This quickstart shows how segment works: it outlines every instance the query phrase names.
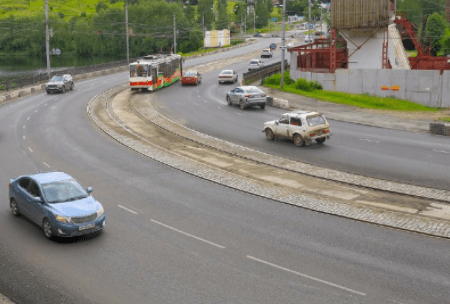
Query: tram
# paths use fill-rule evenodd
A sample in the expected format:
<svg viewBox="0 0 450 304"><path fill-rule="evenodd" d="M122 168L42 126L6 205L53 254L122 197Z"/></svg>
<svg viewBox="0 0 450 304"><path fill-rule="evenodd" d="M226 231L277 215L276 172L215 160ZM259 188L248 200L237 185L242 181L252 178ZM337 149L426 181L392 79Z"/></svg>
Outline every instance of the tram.
<svg viewBox="0 0 450 304"><path fill-rule="evenodd" d="M132 90L140 89L144 91L148 90L153 91L169 85L180 79L182 74L182 59L180 55L174 54L158 54L156 55L148 55L134 62L129 65L130 77L129 83Z"/></svg>

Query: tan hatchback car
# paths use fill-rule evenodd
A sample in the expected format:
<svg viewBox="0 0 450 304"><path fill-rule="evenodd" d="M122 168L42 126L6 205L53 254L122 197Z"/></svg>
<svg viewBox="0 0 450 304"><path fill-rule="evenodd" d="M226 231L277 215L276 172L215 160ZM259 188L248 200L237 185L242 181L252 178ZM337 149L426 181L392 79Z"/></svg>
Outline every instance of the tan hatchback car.
<svg viewBox="0 0 450 304"><path fill-rule="evenodd" d="M286 113L281 116L279 120L270 121L264 123L263 131L266 135L267 139L273 140L277 137L291 139L295 145L300 146L310 145L314 139L319 144L323 144L328 139L330 139L331 133L329 124L323 115L317 112L299 111Z"/></svg>

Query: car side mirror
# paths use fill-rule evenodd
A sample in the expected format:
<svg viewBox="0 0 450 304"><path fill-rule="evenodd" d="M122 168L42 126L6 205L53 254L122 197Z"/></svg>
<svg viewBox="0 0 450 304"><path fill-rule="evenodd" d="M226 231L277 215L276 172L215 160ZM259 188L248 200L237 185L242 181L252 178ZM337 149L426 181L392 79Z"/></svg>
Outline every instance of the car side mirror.
<svg viewBox="0 0 450 304"><path fill-rule="evenodd" d="M42 198L38 196L39 197L33 197L33 201L36 203L42 203L43 202Z"/></svg>
<svg viewBox="0 0 450 304"><path fill-rule="evenodd" d="M86 191L90 194L93 190L93 188L91 187L87 187Z"/></svg>

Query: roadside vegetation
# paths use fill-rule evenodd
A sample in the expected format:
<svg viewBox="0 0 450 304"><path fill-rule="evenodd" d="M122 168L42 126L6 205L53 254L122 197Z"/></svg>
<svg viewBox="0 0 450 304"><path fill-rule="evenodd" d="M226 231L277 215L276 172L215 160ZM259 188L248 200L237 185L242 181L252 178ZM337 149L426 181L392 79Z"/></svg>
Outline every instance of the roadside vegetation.
<svg viewBox="0 0 450 304"><path fill-rule="evenodd" d="M409 112L437 112L441 110L437 108L427 107L410 101L389 97L380 97L363 94L354 94L330 91L324 91L321 85L314 81L308 81L300 78L295 81L289 77L289 71L286 71L284 77L284 86L282 90L280 86L281 78L280 72L265 79L263 85L275 89L324 101L370 109Z"/></svg>

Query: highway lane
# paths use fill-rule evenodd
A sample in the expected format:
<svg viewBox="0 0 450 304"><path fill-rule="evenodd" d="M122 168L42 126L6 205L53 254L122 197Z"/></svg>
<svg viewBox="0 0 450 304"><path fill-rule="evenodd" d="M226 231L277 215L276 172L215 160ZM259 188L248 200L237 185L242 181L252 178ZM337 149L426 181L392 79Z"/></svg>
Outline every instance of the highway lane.
<svg viewBox="0 0 450 304"><path fill-rule="evenodd" d="M20 303L316 303L444 303L449 297L449 241L388 229L309 211L244 194L191 176L150 160L117 143L97 129L88 119L85 108L89 99L99 92L124 81L126 72L76 83L76 90L65 94L48 95L40 93L0 106L0 179L3 183L0 193L4 203L0 207L0 292ZM62 170L74 175L84 186L94 186L93 195L105 206L107 218L106 231L98 236L59 242L47 241L38 227L23 218L13 218L6 203L8 178L26 173L54 169ZM177 88L173 86L160 91L165 94Z"/></svg>
<svg viewBox="0 0 450 304"><path fill-rule="evenodd" d="M197 87L184 87L177 85L163 94L158 95L158 109L168 117L180 122L192 129L245 146L276 155L304 162L334 169L378 178L434 188L450 190L450 142L447 137L380 128L345 122L330 120L331 129L333 134L332 139L321 146L314 144L309 147L298 148L289 141L278 140L271 142L265 139L265 135L261 132L264 121L278 119L286 110L268 107L263 111L256 107L242 111L236 106L231 107L227 106L225 98L227 92L238 84L218 84L217 77L221 69L203 74L203 83ZM237 70L242 80L242 73L247 71L247 62L230 65L228 68ZM271 59L261 59L268 64L280 60L280 52L276 51ZM187 61L186 66L191 64Z"/></svg>

